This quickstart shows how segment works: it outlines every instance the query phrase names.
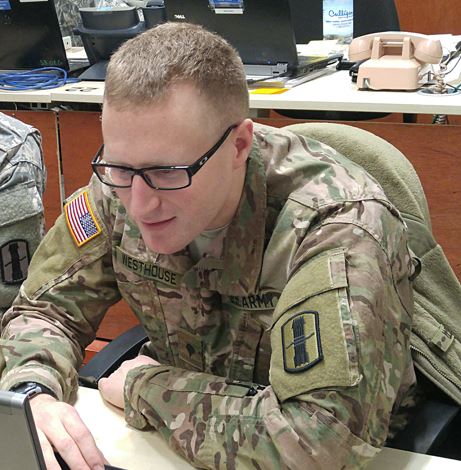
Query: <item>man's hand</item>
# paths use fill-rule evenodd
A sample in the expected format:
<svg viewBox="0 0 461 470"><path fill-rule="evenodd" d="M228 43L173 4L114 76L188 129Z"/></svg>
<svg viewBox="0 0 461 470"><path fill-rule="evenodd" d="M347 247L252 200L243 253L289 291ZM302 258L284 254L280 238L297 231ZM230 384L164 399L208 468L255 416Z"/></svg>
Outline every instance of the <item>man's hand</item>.
<svg viewBox="0 0 461 470"><path fill-rule="evenodd" d="M88 470L103 470L106 460L101 452L97 447L93 437L73 406L57 400L49 395L40 394L29 400L46 464L47 470L60 470L61 468L55 457L53 447L62 457L71 469Z"/></svg>
<svg viewBox="0 0 461 470"><path fill-rule="evenodd" d="M124 409L124 387L126 376L131 369L144 365L160 365L158 362L147 356L140 355L133 359L123 362L119 368L108 377L99 380L98 385L99 390L103 398L110 403L119 408Z"/></svg>

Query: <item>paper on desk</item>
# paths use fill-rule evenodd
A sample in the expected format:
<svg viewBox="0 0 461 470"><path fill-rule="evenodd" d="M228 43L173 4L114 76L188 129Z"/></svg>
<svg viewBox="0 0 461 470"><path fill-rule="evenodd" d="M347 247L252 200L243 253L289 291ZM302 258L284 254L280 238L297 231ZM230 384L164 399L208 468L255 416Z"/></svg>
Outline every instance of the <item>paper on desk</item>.
<svg viewBox="0 0 461 470"><path fill-rule="evenodd" d="M437 35L431 35L429 36L433 39L437 39L441 42L444 54L448 54L450 51L454 51L458 42L461 41L461 36L459 35L445 34L439 34Z"/></svg>
<svg viewBox="0 0 461 470"><path fill-rule="evenodd" d="M340 53L347 54L348 49L348 45L344 44L340 44L335 40L313 40L306 44L297 44L297 53L306 56L328 56L333 54Z"/></svg>
<svg viewBox="0 0 461 470"><path fill-rule="evenodd" d="M288 88L270 87L260 87L262 88L257 88L250 91L250 94L279 94L284 92L288 90Z"/></svg>
<svg viewBox="0 0 461 470"><path fill-rule="evenodd" d="M250 94L277 94L282 93L305 82L310 81L322 76L328 75L336 71L336 65L332 63L332 65L316 70L311 71L306 74L295 77L287 77L283 76L275 77L256 82L250 85Z"/></svg>

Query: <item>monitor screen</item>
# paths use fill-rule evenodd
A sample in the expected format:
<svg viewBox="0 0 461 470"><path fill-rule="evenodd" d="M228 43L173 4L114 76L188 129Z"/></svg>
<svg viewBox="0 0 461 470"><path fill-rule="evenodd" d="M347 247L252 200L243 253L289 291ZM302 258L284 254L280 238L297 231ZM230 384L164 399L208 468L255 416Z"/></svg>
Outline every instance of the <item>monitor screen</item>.
<svg viewBox="0 0 461 470"><path fill-rule="evenodd" d="M53 0L40 1L0 0L0 69L7 70L19 70L53 66L68 69L68 64Z"/></svg>

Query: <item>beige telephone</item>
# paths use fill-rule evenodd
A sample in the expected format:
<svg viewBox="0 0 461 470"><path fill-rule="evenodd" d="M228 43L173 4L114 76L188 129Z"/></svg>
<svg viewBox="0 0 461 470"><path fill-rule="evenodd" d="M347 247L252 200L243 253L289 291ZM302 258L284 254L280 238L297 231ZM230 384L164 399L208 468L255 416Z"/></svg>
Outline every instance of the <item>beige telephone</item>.
<svg viewBox="0 0 461 470"><path fill-rule="evenodd" d="M423 78L426 71L425 63L434 64L439 63L443 55L440 41L419 33L397 32L392 31L371 34L354 38L349 47L349 61L356 61L368 59L360 65L356 84L360 88L378 90L414 90L418 88L424 83Z"/></svg>

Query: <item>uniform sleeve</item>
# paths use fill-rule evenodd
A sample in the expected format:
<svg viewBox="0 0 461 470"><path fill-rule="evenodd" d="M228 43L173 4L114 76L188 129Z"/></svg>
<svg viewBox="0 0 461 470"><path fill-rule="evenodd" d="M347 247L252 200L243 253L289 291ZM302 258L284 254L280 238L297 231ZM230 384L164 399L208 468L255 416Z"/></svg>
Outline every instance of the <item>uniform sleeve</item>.
<svg viewBox="0 0 461 470"><path fill-rule="evenodd" d="M292 274L275 310L271 331L271 353L270 385L229 383L225 378L164 366L143 366L130 371L125 386L126 417L128 422L139 429L152 427L158 430L175 450L198 467L219 469L250 468L328 469L363 468L383 446L388 432L390 416L411 364L409 345L412 299L408 280L410 263L403 223L378 202L354 208L326 221L303 238L294 257Z"/></svg>
<svg viewBox="0 0 461 470"><path fill-rule="evenodd" d="M120 298L113 272L108 230L101 203L96 203L91 186L88 192L88 203L97 226L101 230L92 238L78 247L63 214L58 218L55 225L48 233L33 256L27 279L13 305L2 318L2 329L0 345L4 363L0 385L4 389L9 389L17 383L28 381L36 381L52 389L59 398L68 401L74 401L77 388L77 370L81 363L85 347L95 338L96 331L108 307Z"/></svg>

